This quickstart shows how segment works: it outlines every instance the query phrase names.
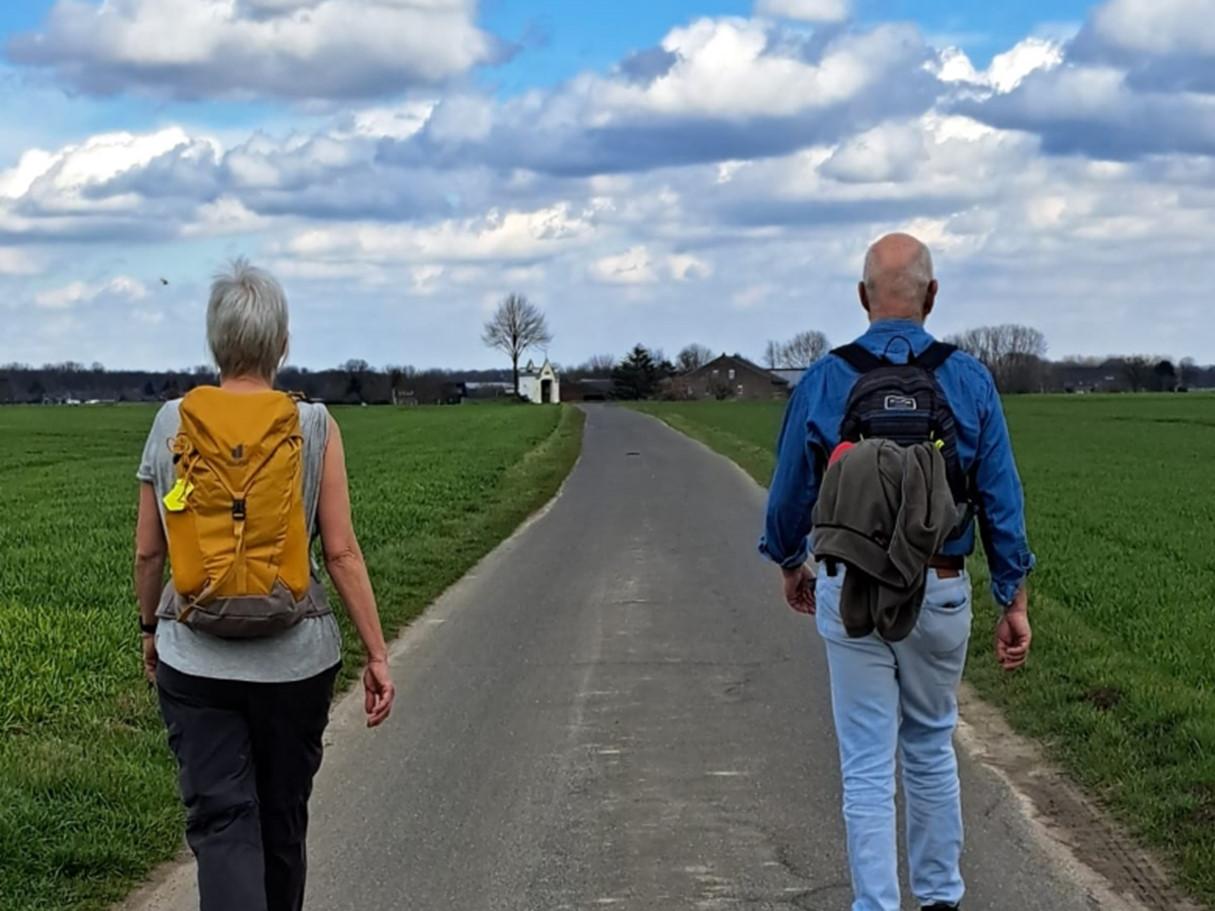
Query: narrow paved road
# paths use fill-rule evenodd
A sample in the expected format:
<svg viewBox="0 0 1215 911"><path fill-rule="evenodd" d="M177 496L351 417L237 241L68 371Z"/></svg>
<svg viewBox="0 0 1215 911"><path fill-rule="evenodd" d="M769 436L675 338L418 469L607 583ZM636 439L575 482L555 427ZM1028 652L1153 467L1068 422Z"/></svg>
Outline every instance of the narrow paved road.
<svg viewBox="0 0 1215 911"><path fill-rule="evenodd" d="M314 803L309 911L408 909L412 911L547 911L604 908L655 911L718 909L847 911L849 904L840 822L838 772L822 652L811 622L788 611L778 598L776 574L754 552L763 496L734 466L650 418L614 407L590 407L583 457L554 505L444 597L397 648L393 668L400 688L397 714L382 731L361 730L356 705L348 699L338 711ZM964 766L968 824L969 909L1000 911L1079 911L1095 907L1036 846L1013 798L991 772L968 761ZM163 888L157 908L189 908L187 876Z"/></svg>

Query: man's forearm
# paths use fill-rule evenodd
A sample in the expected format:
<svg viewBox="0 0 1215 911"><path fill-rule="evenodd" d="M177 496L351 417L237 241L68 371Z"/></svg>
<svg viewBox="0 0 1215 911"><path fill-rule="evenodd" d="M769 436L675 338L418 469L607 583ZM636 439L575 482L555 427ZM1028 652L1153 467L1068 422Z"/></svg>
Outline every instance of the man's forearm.
<svg viewBox="0 0 1215 911"><path fill-rule="evenodd" d="M1023 583L1018 589L1011 602L1004 606L1004 613L1021 612L1028 612L1028 597L1026 585Z"/></svg>

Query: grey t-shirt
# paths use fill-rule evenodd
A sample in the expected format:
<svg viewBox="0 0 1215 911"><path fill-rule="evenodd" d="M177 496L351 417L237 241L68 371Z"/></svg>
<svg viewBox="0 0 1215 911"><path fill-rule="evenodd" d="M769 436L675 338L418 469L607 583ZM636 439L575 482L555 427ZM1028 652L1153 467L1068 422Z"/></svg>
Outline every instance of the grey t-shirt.
<svg viewBox="0 0 1215 911"><path fill-rule="evenodd" d="M285 632L271 637L239 640L218 638L173 621L162 621L158 626L156 640L159 659L175 670L192 676L266 683L280 683L307 679L331 668L340 661L340 633L333 614L304 619ZM157 414L147 440L137 475L139 480L153 484L159 503L177 481L169 445L180 429L179 399L166 403ZM328 435L329 415L322 404L299 403L303 442L304 500L310 538L315 528L323 456Z"/></svg>

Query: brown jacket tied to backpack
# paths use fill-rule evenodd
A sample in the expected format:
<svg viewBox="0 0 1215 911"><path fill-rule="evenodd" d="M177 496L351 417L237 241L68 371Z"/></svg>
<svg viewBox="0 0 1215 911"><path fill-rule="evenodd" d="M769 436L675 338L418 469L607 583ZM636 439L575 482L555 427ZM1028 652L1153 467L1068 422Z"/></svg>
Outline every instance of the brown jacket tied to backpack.
<svg viewBox="0 0 1215 911"><path fill-rule="evenodd" d="M297 403L289 395L272 391L236 395L214 387L198 387L180 402L180 432L172 444L178 481L163 501L174 597L167 592L161 606L169 616L195 629L228 638L247 638L275 634L304 618L329 612L324 589L312 579L307 522L303 502L302 437Z"/></svg>
<svg viewBox="0 0 1215 911"><path fill-rule="evenodd" d="M883 438L861 441L827 470L813 514L813 551L818 561L835 561L847 566L840 597L840 614L847 634L857 639L876 631L885 641L900 641L914 629L922 603L928 563L955 529L960 514L947 476L946 463L938 447L926 442L904 447Z"/></svg>

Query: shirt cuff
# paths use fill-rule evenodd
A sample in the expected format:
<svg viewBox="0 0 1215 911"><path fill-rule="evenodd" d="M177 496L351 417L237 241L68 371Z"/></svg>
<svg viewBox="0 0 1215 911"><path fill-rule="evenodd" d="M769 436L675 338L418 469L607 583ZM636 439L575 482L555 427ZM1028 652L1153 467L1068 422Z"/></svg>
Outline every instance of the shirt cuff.
<svg viewBox="0 0 1215 911"><path fill-rule="evenodd" d="M782 559L768 548L766 538L761 538L758 547L760 553L785 569L795 569L805 564L809 558L809 538L803 538L799 549L793 556Z"/></svg>
<svg viewBox="0 0 1215 911"><path fill-rule="evenodd" d="M1036 557L1033 553L1027 551L1022 554L1018 564L1019 573L1010 580L992 581L992 590L994 598L1001 609L1006 610L1010 607L1029 575L1033 572L1037 562Z"/></svg>

